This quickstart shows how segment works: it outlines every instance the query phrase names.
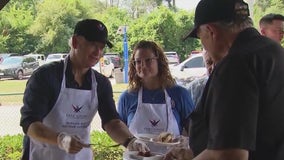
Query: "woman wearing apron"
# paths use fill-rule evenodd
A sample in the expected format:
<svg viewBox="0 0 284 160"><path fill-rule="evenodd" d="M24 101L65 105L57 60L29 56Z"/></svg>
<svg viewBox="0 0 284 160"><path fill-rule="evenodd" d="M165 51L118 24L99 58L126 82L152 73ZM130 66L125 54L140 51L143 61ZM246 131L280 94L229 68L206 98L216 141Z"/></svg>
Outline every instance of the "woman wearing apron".
<svg viewBox="0 0 284 160"><path fill-rule="evenodd" d="M175 81L170 73L167 61L163 51L155 42L147 41L140 41L135 47L129 63L129 88L127 91L123 92L119 100L118 107L118 111L122 120L127 124L133 135L142 134L153 134L158 135L162 132L169 132L176 136L181 135L183 130L187 130L188 120L189 115L193 110L193 104L186 89L180 86L176 85ZM151 151L155 152L166 153L167 148L148 143Z"/></svg>
<svg viewBox="0 0 284 160"><path fill-rule="evenodd" d="M125 146L125 147L144 152L149 150L146 145L135 139L125 124L119 120L119 116L115 108L110 81L105 76L90 68L97 63L102 56L105 45L112 46L107 37L107 30L105 25L100 21L93 19L87 19L78 22L75 28L74 33L70 41L71 52L64 61L53 62L42 66L31 76L27 84L24 97L24 105L21 109L21 125L25 133L24 146L24 150L22 160L93 160L92 150L89 148L90 140L90 123L98 110L101 119L103 128L114 141Z"/></svg>

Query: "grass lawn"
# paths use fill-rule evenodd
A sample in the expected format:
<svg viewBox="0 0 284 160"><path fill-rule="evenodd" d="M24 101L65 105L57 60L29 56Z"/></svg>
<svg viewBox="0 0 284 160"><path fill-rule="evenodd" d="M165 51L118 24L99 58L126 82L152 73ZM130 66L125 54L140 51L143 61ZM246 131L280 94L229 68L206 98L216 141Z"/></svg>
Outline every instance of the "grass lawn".
<svg viewBox="0 0 284 160"><path fill-rule="evenodd" d="M25 88L27 80L0 80L0 105L19 105L23 104L22 99L23 99L23 95ZM118 100L118 99L122 91L123 91L127 88L127 84L123 83L118 83L120 84L115 84L111 87L113 87L113 91L114 99L117 104Z"/></svg>
<svg viewBox="0 0 284 160"><path fill-rule="evenodd" d="M4 94L17 93L23 93L26 85L27 80L0 80L0 94Z"/></svg>

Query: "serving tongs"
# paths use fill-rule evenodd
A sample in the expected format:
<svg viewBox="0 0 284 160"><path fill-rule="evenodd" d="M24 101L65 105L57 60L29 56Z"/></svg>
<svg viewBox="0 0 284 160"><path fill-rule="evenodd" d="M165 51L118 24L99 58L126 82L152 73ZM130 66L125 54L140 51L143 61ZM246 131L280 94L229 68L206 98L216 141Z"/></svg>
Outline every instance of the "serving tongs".
<svg viewBox="0 0 284 160"><path fill-rule="evenodd" d="M118 147L122 144L108 145L98 144L100 143L96 144L97 143L91 143L87 145L89 146L88 147L94 146L98 146L100 147L107 148Z"/></svg>

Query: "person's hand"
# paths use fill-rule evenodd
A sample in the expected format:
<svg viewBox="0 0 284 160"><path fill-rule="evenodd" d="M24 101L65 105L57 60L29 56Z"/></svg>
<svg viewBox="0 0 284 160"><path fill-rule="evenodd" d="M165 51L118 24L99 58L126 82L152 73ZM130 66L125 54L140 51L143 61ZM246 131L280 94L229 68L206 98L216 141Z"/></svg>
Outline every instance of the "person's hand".
<svg viewBox="0 0 284 160"><path fill-rule="evenodd" d="M73 135L69 135L63 132L61 132L57 137L57 143L59 148L67 152L68 153L74 154L79 152L83 147L89 147L89 146L81 142L79 138L78 137Z"/></svg>
<svg viewBox="0 0 284 160"><path fill-rule="evenodd" d="M173 148L165 155L164 160L174 160L172 159L177 160L191 160L195 157L193 157L193 152L189 149L176 147L174 148Z"/></svg>
<svg viewBox="0 0 284 160"><path fill-rule="evenodd" d="M178 137L180 143L175 146L175 147L188 149L189 147L189 137L181 135L179 136Z"/></svg>
<svg viewBox="0 0 284 160"><path fill-rule="evenodd" d="M128 150L131 151L137 151L145 153L145 152L149 152L150 150L148 146L142 141L137 139L138 138L133 138L129 143L127 147Z"/></svg>

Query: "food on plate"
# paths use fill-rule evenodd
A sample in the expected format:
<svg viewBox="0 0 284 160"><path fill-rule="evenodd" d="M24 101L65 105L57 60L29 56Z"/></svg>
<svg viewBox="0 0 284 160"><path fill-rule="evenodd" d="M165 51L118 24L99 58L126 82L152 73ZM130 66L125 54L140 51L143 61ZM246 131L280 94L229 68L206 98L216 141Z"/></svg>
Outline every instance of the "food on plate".
<svg viewBox="0 0 284 160"><path fill-rule="evenodd" d="M173 142L174 136L174 135L168 132L161 132L158 137L158 141L161 142L165 143L169 143Z"/></svg>
<svg viewBox="0 0 284 160"><path fill-rule="evenodd" d="M151 156L151 152L149 151L145 152L138 152L138 156L149 157Z"/></svg>

